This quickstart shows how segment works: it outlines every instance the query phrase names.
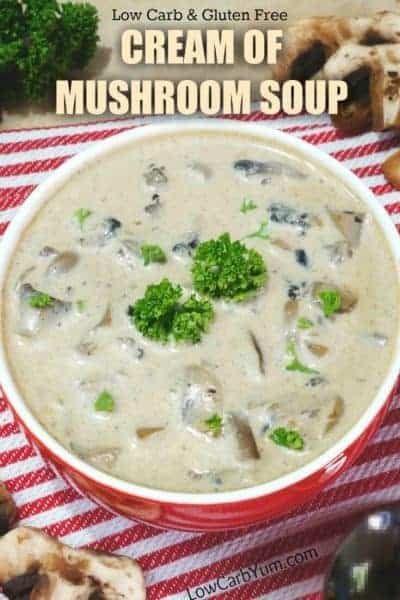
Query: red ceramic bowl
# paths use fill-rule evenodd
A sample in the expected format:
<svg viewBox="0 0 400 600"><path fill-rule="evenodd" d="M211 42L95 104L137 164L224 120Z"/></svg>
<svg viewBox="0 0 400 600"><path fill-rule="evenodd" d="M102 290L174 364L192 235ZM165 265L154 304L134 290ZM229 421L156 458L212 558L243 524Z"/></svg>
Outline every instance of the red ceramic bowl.
<svg viewBox="0 0 400 600"><path fill-rule="evenodd" d="M400 337L398 333L395 353L384 380L376 396L360 419L342 439L316 459L296 471L264 484L240 490L220 493L196 494L171 492L140 486L118 479L98 470L79 459L58 443L38 422L21 396L8 364L3 342L0 346L0 378L2 386L17 419L42 452L84 491L117 512L158 526L177 529L207 531L242 527L288 512L311 498L355 460L381 422L387 410L400 367ZM0 261L0 289L3 286L9 265L20 237L39 209L70 177L74 177L79 169L92 161L101 161L103 156L119 148L134 144L140 144L142 139L162 134L177 135L183 131L197 133L205 130L224 133L237 132L263 143L277 145L302 154L305 158L342 181L364 202L368 211L373 214L380 226L393 256L400 283L400 243L396 229L385 212L368 189L353 175L337 162L314 147L287 135L261 125L199 120L195 122L177 122L167 125L151 125L118 135L105 142L101 142L69 161L38 187L19 211L8 230L2 243Z"/></svg>

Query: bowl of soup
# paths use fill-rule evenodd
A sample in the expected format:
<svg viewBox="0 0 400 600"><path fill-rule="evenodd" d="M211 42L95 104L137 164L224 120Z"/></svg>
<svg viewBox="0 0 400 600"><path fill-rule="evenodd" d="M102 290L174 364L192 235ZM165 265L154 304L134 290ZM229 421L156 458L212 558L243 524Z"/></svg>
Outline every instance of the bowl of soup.
<svg viewBox="0 0 400 600"><path fill-rule="evenodd" d="M1 256L1 383L17 419L41 450L78 486L119 513L164 527L206 531L244 526L288 512L316 494L354 460L378 426L387 409L399 369L399 242L395 227L370 192L353 174L312 146L287 135L259 125L200 120L142 127L116 136L71 159L34 192L20 210L4 237Z"/></svg>

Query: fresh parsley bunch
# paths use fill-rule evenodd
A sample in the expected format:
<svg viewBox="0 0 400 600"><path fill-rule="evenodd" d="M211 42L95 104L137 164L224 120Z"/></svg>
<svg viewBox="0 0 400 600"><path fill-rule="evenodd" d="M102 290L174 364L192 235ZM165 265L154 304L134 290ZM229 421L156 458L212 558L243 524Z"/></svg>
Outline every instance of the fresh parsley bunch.
<svg viewBox="0 0 400 600"><path fill-rule="evenodd" d="M99 38L97 33L99 20L96 8L89 3L75 4L71 2L61 4L56 0L1 0L0 5L0 105L28 101L34 103L42 101L54 92L56 79L65 79L75 70L83 68L95 54Z"/></svg>

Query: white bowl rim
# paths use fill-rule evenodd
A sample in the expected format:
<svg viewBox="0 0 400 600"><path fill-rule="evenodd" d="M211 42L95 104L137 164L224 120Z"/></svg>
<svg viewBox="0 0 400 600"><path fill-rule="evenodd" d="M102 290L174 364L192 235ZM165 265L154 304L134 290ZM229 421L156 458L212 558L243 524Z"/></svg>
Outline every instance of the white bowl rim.
<svg viewBox="0 0 400 600"><path fill-rule="evenodd" d="M286 149L306 158L314 165L321 167L343 182L349 189L367 205L380 227L391 251L398 277L400 282L400 240L398 232L384 208L380 206L372 192L351 172L334 159L317 148L293 136L260 124L214 119L187 119L141 126L118 134L104 141L99 141L88 149L75 155L38 186L20 208L8 228L1 243L0 260L0 293L2 293L10 262L20 237L34 216L49 197L80 169L89 163L130 143L162 135L209 132L220 134L237 134L258 140L262 143L277 144L280 149ZM168 491L139 485L119 479L95 468L72 454L51 436L27 407L12 377L3 343L0 344L0 381L5 394L19 418L27 428L49 451L66 465L100 485L121 493L154 502L182 505L217 505L250 501L283 491L324 469L335 466L345 452L365 431L385 404L394 387L400 368L400 335L398 330L395 350L387 374L374 399L361 417L343 437L323 453L299 469L262 484L237 490L211 493L195 493Z"/></svg>

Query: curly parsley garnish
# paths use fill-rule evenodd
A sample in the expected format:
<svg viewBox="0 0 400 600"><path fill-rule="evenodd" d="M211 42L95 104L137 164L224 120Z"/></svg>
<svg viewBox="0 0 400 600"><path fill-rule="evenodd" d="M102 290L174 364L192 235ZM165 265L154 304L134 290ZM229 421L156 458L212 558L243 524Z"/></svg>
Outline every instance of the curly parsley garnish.
<svg viewBox="0 0 400 600"><path fill-rule="evenodd" d="M207 300L199 298L193 295L181 305L180 301L183 291L180 285L174 286L168 279L164 279L158 284L149 285L146 290L145 295L129 308L129 314L134 325L145 337L165 343L172 337L177 341L188 341L195 343L200 341L202 334L206 332L209 324L214 317L214 311L211 303Z"/></svg>
<svg viewBox="0 0 400 600"><path fill-rule="evenodd" d="M267 280L267 269L263 258L256 250L247 248L241 241L231 241L230 234L226 233L218 238L201 243L196 250L194 257L192 268L193 281L196 291L212 298L225 298L239 302L245 300L256 293L258 289L264 286Z"/></svg>

